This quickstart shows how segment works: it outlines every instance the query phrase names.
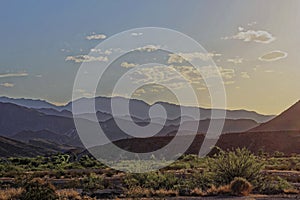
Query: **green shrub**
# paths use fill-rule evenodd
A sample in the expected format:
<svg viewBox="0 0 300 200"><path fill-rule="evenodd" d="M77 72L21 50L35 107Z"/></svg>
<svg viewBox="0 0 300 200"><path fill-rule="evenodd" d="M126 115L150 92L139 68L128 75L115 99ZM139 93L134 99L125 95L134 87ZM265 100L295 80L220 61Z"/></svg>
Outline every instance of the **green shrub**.
<svg viewBox="0 0 300 200"><path fill-rule="evenodd" d="M275 151L273 154L273 155L275 158L279 158L284 156L284 153L283 152Z"/></svg>
<svg viewBox="0 0 300 200"><path fill-rule="evenodd" d="M237 177L244 178L254 185L260 177L260 173L263 167L263 165L256 156L249 151L245 148L241 149L239 148L235 150L227 152L220 150L220 152L212 158L209 159L209 168L213 179L216 185L224 185L228 184L232 181Z"/></svg>
<svg viewBox="0 0 300 200"><path fill-rule="evenodd" d="M261 178L256 189L257 192L263 194L279 194L284 193L285 190L291 190L295 188L290 184L290 183L283 179L279 177L275 177L265 176Z"/></svg>
<svg viewBox="0 0 300 200"><path fill-rule="evenodd" d="M85 192L91 192L99 189L103 189L107 186L106 184L103 176L95 174L96 173L92 173L88 176L84 177L81 181L81 186Z"/></svg>
<svg viewBox="0 0 300 200"><path fill-rule="evenodd" d="M53 185L40 179L34 179L25 184L24 190L22 194L20 199L23 200L55 200L59 198L55 192L55 189Z"/></svg>
<svg viewBox="0 0 300 200"><path fill-rule="evenodd" d="M238 177L234 179L230 184L230 189L232 193L232 194L240 196L246 196L250 194L252 190L252 185L247 180L243 178Z"/></svg>
<svg viewBox="0 0 300 200"><path fill-rule="evenodd" d="M211 187L212 184L213 186L213 181L209 175L205 172L203 173L199 172L195 172L188 176L183 177L185 178L180 179L179 184L180 185L179 187L180 191L187 191L189 192L196 188L203 190L203 191L206 190Z"/></svg>
<svg viewBox="0 0 300 200"><path fill-rule="evenodd" d="M174 175L169 173L163 174L160 172L150 172L146 173L134 174L129 174L125 177L124 182L128 188L132 188L137 187L152 189L156 190L163 189L169 190L176 189L177 186L178 188L179 179Z"/></svg>

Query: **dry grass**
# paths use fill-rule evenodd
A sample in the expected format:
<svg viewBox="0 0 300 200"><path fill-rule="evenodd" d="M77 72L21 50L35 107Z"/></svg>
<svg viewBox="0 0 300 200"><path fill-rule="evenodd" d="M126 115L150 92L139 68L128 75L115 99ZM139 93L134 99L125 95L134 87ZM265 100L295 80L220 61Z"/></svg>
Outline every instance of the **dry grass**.
<svg viewBox="0 0 300 200"><path fill-rule="evenodd" d="M150 197L153 193L154 191L151 189L144 188L140 187L133 187L135 188L131 188L127 191L126 196L130 197L135 198Z"/></svg>
<svg viewBox="0 0 300 200"><path fill-rule="evenodd" d="M205 194L201 189L197 188L196 188L192 190L191 189L190 195L193 196L204 196Z"/></svg>
<svg viewBox="0 0 300 200"><path fill-rule="evenodd" d="M250 182L243 178L237 177L230 183L230 189L233 195L242 196L248 196L252 191L253 186L252 186Z"/></svg>
<svg viewBox="0 0 300 200"><path fill-rule="evenodd" d="M154 191L154 194L153 192L152 196L163 197L173 197L178 196L178 191L172 190L159 189L159 190Z"/></svg>
<svg viewBox="0 0 300 200"><path fill-rule="evenodd" d="M155 190L146 188L138 187L134 187L127 191L127 197L136 198L154 197L173 197L178 196L178 191L174 190L169 190L163 189Z"/></svg>
<svg viewBox="0 0 300 200"><path fill-rule="evenodd" d="M58 194L59 200L95 200L95 198L92 198L88 196L84 196L82 197L76 190L72 189L65 189L61 190L57 190L56 192L57 196Z"/></svg>
<svg viewBox="0 0 300 200"><path fill-rule="evenodd" d="M0 200L17 200L21 195L23 191L23 189L21 188L16 188L18 189L12 188L10 189L0 190Z"/></svg>
<svg viewBox="0 0 300 200"><path fill-rule="evenodd" d="M284 189L283 193L284 192L286 194L299 194L299 190L295 189Z"/></svg>
<svg viewBox="0 0 300 200"><path fill-rule="evenodd" d="M221 187L216 187L213 185L212 187L208 189L205 193L205 196L210 196L225 195L231 194L230 185L220 186Z"/></svg>
<svg viewBox="0 0 300 200"><path fill-rule="evenodd" d="M57 190L56 192L57 196L58 194L59 200L80 200L82 199L80 195L76 190L70 189L64 189L62 190Z"/></svg>

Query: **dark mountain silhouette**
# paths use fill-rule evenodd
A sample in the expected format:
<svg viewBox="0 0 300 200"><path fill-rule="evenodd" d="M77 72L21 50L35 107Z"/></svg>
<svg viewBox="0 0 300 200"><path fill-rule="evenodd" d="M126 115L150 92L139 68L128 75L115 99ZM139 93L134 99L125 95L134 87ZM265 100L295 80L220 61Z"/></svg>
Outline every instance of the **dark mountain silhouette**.
<svg viewBox="0 0 300 200"><path fill-rule="evenodd" d="M52 115L66 117L72 118L73 117L72 112L65 110L59 111L55 109L51 108L38 108L40 109L35 109L39 112L43 113L47 115Z"/></svg>
<svg viewBox="0 0 300 200"><path fill-rule="evenodd" d="M255 121L247 119L225 119L223 129L221 132L224 133L228 133L243 132L248 130L258 125ZM183 129L181 130L185 131L189 131L190 130L189 127L194 127L193 123L199 123L198 133L207 133L210 123L213 124L218 121L222 121L219 119L205 119L207 120L202 120L198 122L194 121L190 121L184 122L182 123Z"/></svg>
<svg viewBox="0 0 300 200"><path fill-rule="evenodd" d="M56 113L63 113L70 116L70 111L59 111L49 108L36 109L24 107L9 103L0 103L0 135L13 138L0 137L0 157L13 156L29 156L42 155L55 152L61 152L68 151L79 144L81 144L75 128L74 122L71 117L60 116ZM278 116L266 123L264 123L255 128L257 122L247 119L226 119L224 127L222 134L217 143L218 146L224 149L229 149L239 147L247 147L252 151L257 153L261 149L267 152L281 151L287 154L296 153L300 153L300 126L298 116L300 109L300 103L298 102ZM210 120L221 120L219 119L208 119L197 121L191 116L185 116L182 118L172 118L168 119L162 130L156 135L147 139L131 138L120 130L107 109L107 113L98 111L97 115L100 120L100 125L110 139L119 146L137 152L144 152L150 149L157 148L168 143L177 131L180 124L183 128L181 132L183 140L189 138L190 127L199 122L198 135L186 153L197 153L202 143L206 131L209 124ZM149 118L142 119L134 115L133 119L139 126L146 126L150 122ZM80 123L84 123L87 127L92 126L98 123L83 119L79 119ZM118 121L125 124L129 123L129 116L119 116ZM163 103L162 105L167 107L167 110L173 108L177 109L176 105ZM161 119L155 117L154 122L154 126L161 126ZM90 115L89 112L77 115L84 118ZM177 113L171 111L171 116L175 117ZM143 108L145 105L140 104ZM21 148L26 149L21 151ZM46 110L48 114L45 114Z"/></svg>
<svg viewBox="0 0 300 200"><path fill-rule="evenodd" d="M262 150L271 154L272 154L276 151L282 152L288 155L295 153L300 154L300 149L299 145L300 141L300 131L287 131L282 134L282 132L252 132L223 134L216 143L215 146L217 146L224 150L228 150L245 147L254 153L257 154ZM172 136L166 136L162 137L154 137L147 139L140 138L126 139L120 140L113 143L122 149L132 152L137 153L153 152L167 145L173 138ZM117 160L121 158L116 158L116 155L120 155L125 156L123 152L114 152L119 150L112 148L112 143L101 146L97 146L89 149L90 152L93 152L93 155L99 156L100 158ZM198 154L205 137L203 134L198 134L195 138L190 146L185 153L188 154ZM183 141L188 139L193 136L181 136L180 135L181 139L177 141ZM167 151L162 155L166 157L171 156L175 156ZM214 144L212 139L208 139L208 143ZM84 154L90 154L87 150L81 153ZM180 146L179 142L176 146ZM209 148L212 149L213 145ZM161 154L156 156L162 156Z"/></svg>
<svg viewBox="0 0 300 200"><path fill-rule="evenodd" d="M199 123L199 127L198 132L202 133L206 133L211 119L203 119L199 121L190 116L182 116L180 117L166 120L164 124L164 119L157 117L152 119L152 123L157 123L158 126L161 125L172 127L177 126L181 123L181 124L185 124L185 130L190 130L189 127L193 127L193 124ZM259 125L257 122L251 119L225 119L224 129L223 129L222 133L235 132L241 132L246 131L255 127ZM38 109L38 111L50 115L62 116L67 117L72 117L72 113L65 110L61 111L57 111L53 109ZM132 120L138 124L145 125L151 122L150 118L141 119L137 117L125 116L119 116L118 118L128 122ZM114 118L111 114L98 111L96 120L102 123L110 123L108 122ZM83 114L76 115L79 118L86 119L91 121L95 121L94 114L88 113ZM115 132L113 126L109 126L112 130L112 132ZM213 121L220 121L220 119L213 119Z"/></svg>
<svg viewBox="0 0 300 200"><path fill-rule="evenodd" d="M58 134L51 132L47 130L43 130L39 131L23 131L16 134L10 137L11 138L16 140L21 141L28 143L32 140L36 140L37 139L42 140L46 140L49 142L54 142L57 144L62 144L66 145L71 143L73 139L66 135Z"/></svg>
<svg viewBox="0 0 300 200"><path fill-rule="evenodd" d="M300 154L300 131L267 131L265 132L255 132L235 133L223 135L220 138L217 145L223 149L234 149L238 147L246 147L253 152L258 153L261 149L269 153L273 153L276 151L282 152L288 155L295 153Z"/></svg>
<svg viewBox="0 0 300 200"><path fill-rule="evenodd" d="M32 145L23 143L23 142L18 141L3 137L0 136L0 157L34 157L40 155L44 155L52 153L55 153L55 151L43 147L39 147Z"/></svg>
<svg viewBox="0 0 300 200"><path fill-rule="evenodd" d="M33 109L28 108L9 103L0 103L0 131L2 134L2 136L11 136L24 130L38 131L43 130L48 130L52 132L62 134L75 128L73 120L70 118L63 117L43 114Z"/></svg>
<svg viewBox="0 0 300 200"><path fill-rule="evenodd" d="M1 127L0 130L3 136L8 136L24 140L27 137L33 140L33 134L35 139L45 139L48 134L50 141L59 137L56 135L62 135L67 136L74 140L76 138L79 142L74 123L72 118L54 115L48 115L31 108L22 107L11 103L0 103L0 123ZM98 117L101 118L100 124L105 132L109 136L111 140L118 140L124 138L128 138L128 135L124 134L123 131L119 129L113 118L108 114L98 112ZM224 132L235 132L247 130L257 125L253 120L227 120L226 118ZM172 120L168 120L163 129L158 135L167 135L177 130L180 123L180 118ZM191 125L198 122L188 117L183 117L183 121L182 125L186 131L189 131ZM200 120L198 132L206 132L207 128L209 124L209 120ZM148 124L151 120L144 120L136 118L133 120L138 124L144 126ZM40 131L48 129L49 133L44 135L40 132L41 136L37 138L37 134L32 132ZM94 122L84 119L80 119L90 127ZM129 123L128 118L121 118L118 120L125 123ZM156 120L156 126L160 126L160 119ZM61 143L61 141L54 140L58 143ZM21 137L19 132L23 132ZM49 134L50 131L54 134ZM59 139L62 140L64 136ZM77 143L73 141L72 144ZM27 129L30 132L26 132Z"/></svg>
<svg viewBox="0 0 300 200"><path fill-rule="evenodd" d="M59 144L52 141L40 139L32 139L27 142L27 144L45 149L48 151L60 153L65 153L73 150L82 151L83 149L83 148L76 146L65 144Z"/></svg>
<svg viewBox="0 0 300 200"><path fill-rule="evenodd" d="M262 124L255 128L250 130L252 132L258 132L265 131L263 132L270 131L293 131L295 130L300 131L300 117L299 119L300 113L300 101L299 101L285 111L273 119L267 122Z"/></svg>

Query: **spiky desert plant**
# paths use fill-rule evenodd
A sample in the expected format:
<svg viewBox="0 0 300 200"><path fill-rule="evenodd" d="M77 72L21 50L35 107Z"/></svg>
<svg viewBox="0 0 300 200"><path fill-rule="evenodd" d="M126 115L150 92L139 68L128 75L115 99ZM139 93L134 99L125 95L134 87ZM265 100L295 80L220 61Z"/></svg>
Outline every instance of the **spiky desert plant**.
<svg viewBox="0 0 300 200"><path fill-rule="evenodd" d="M243 149L238 148L238 149L231 151L224 151L222 150L212 158L209 159L209 169L212 175L213 179L217 185L225 185L230 183L237 177L246 178L250 183L255 184L261 175L261 171L263 167L263 165L257 157L245 148L241 148Z"/></svg>

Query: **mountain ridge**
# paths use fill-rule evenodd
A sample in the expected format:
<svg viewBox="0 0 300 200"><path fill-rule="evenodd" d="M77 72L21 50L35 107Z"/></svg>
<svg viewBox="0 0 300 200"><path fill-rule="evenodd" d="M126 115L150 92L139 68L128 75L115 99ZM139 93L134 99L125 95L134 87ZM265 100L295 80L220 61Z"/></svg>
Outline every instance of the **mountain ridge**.
<svg viewBox="0 0 300 200"><path fill-rule="evenodd" d="M252 132L271 131L296 131L300 130L300 120L298 120L298 118L300 114L300 101L298 101L295 103L287 109L280 114L269 121L265 123L263 123L256 127L248 131Z"/></svg>
<svg viewBox="0 0 300 200"><path fill-rule="evenodd" d="M132 114L137 113L136 117L143 119L149 118L148 111L151 106L159 104L163 105L171 110L176 110L177 114L172 117L176 118L180 116L179 108L187 110L187 112L192 109L199 109L200 113L204 113L202 119L210 118L211 110L213 110L209 108L205 108L189 106L179 105L171 103L160 101L156 102L152 104L149 104L142 100L136 99L129 99L122 97L117 96L113 97L98 96L95 100L98 104L96 102L96 110L105 113L112 114L111 105L111 101L112 99L122 103L118 103L120 104L129 101L134 103L133 110L135 109L134 106L139 108ZM49 114L51 111L54 115L63 116L69 116L72 111L72 105L75 103L79 105L78 107L82 107L82 112L77 114L93 113L95 109L89 107L90 103L88 102L93 101L93 98L80 98L70 102L63 106L57 106L48 102L44 100L32 99L27 99L21 98L21 99L5 97L0 97L0 102L7 103L11 103L25 107L39 109L43 113ZM243 109L239 109L233 110L229 109L225 110L221 109L212 109L216 111L227 111L227 114L226 118L233 119L240 119L238 118L246 119L250 119L254 120L259 123L263 123L269 120L275 116L271 115L266 115L260 114L254 111L250 111ZM139 116L140 110L146 115ZM198 116L192 116L197 119L201 117ZM44 108L41 104L45 104ZM33 104L37 103L37 105Z"/></svg>

